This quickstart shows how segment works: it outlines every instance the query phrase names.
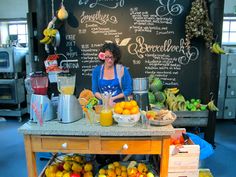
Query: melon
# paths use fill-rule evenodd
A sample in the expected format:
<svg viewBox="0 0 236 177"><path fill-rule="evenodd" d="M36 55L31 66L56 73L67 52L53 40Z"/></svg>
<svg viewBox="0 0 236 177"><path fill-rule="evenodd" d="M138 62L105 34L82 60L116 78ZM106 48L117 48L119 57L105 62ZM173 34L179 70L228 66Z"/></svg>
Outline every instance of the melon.
<svg viewBox="0 0 236 177"><path fill-rule="evenodd" d="M152 92L148 92L148 96L149 102L150 104L154 104L156 102L155 97L155 96Z"/></svg>
<svg viewBox="0 0 236 177"><path fill-rule="evenodd" d="M155 98L157 102L164 103L166 99L166 96L164 92L158 91L154 94L155 96Z"/></svg>

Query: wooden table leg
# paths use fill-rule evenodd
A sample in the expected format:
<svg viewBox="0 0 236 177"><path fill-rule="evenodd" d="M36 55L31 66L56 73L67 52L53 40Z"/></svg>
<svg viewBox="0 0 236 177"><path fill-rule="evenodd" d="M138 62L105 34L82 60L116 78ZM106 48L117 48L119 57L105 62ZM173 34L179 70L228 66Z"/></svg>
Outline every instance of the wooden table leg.
<svg viewBox="0 0 236 177"><path fill-rule="evenodd" d="M24 137L25 149L26 157L27 165L28 177L37 177L37 172L36 159L36 155L34 151L33 153L32 147L31 136L29 135L25 135Z"/></svg>
<svg viewBox="0 0 236 177"><path fill-rule="evenodd" d="M161 158L160 167L160 177L168 177L168 171L169 155L169 151L170 141L170 137L163 137L162 148Z"/></svg>

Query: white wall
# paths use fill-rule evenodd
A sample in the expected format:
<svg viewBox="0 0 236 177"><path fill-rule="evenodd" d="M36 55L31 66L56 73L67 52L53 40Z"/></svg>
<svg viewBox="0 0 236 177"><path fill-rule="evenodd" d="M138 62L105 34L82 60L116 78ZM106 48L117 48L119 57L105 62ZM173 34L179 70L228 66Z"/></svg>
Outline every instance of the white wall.
<svg viewBox="0 0 236 177"><path fill-rule="evenodd" d="M224 10L224 14L235 14L236 12L236 0L225 0Z"/></svg>
<svg viewBox="0 0 236 177"><path fill-rule="evenodd" d="M28 11L28 0L0 0L0 19L18 18L26 18L26 14Z"/></svg>

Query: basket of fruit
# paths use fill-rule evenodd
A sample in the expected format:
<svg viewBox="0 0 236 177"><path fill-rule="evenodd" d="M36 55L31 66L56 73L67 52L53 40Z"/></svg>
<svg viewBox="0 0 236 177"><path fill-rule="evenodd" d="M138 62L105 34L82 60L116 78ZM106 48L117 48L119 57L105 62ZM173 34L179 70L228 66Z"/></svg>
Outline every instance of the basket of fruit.
<svg viewBox="0 0 236 177"><path fill-rule="evenodd" d="M158 177L157 173L152 166L153 165L143 163L141 162L132 161L130 162L114 162L109 164L105 166L100 169L99 170L98 174L96 174L96 177L103 177L107 176L112 177L150 177Z"/></svg>
<svg viewBox="0 0 236 177"><path fill-rule="evenodd" d="M113 112L113 116L114 120L118 123L119 126L134 126L139 121L141 113L140 115L140 113L139 108L136 101L134 100L130 100L132 101L126 101L120 102L115 104Z"/></svg>

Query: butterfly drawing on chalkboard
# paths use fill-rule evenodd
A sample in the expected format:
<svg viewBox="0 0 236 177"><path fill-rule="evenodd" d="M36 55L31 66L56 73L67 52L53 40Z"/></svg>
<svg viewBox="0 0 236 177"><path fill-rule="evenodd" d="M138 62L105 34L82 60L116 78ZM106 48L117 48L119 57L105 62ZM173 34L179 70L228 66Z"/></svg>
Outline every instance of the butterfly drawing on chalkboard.
<svg viewBox="0 0 236 177"><path fill-rule="evenodd" d="M129 42L131 39L132 38L126 38L120 41L120 39L119 38L115 38L115 41L118 46L126 46ZM109 40L105 40L106 43L113 43L113 42Z"/></svg>

